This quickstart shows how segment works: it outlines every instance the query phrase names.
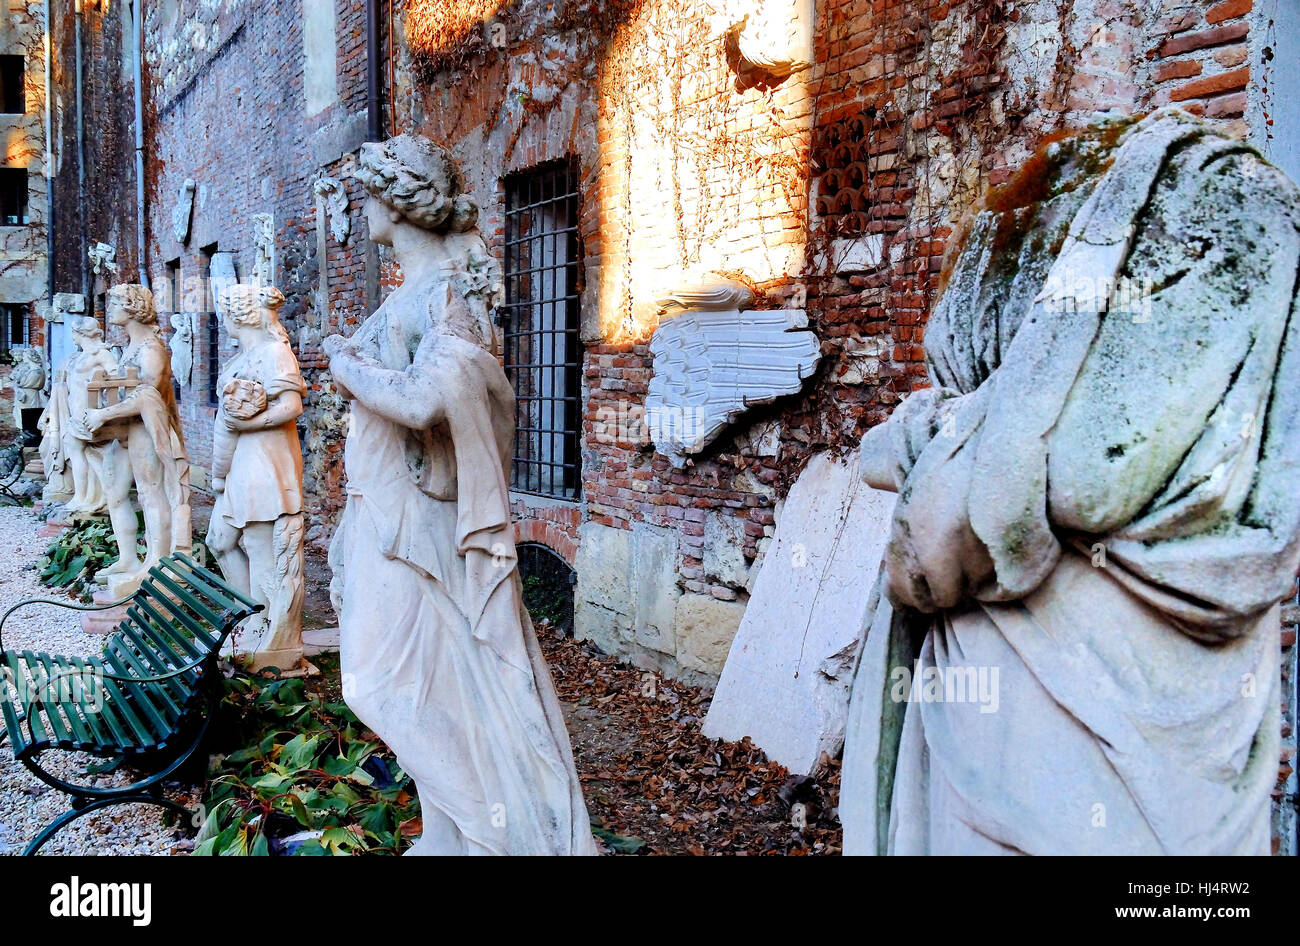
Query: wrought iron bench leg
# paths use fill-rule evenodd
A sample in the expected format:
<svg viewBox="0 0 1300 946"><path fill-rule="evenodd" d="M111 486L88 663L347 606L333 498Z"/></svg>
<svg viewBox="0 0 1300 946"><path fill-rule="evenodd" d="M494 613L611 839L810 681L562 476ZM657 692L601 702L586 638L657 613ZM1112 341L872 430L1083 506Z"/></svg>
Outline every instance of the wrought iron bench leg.
<svg viewBox="0 0 1300 946"><path fill-rule="evenodd" d="M23 856L34 856L56 833L76 819L99 809L121 804L150 804L170 810L178 815L187 823L192 823L194 812L160 794L136 793L111 797L101 798L85 802L82 806L73 808L57 818L43 829L32 841L23 852Z"/></svg>

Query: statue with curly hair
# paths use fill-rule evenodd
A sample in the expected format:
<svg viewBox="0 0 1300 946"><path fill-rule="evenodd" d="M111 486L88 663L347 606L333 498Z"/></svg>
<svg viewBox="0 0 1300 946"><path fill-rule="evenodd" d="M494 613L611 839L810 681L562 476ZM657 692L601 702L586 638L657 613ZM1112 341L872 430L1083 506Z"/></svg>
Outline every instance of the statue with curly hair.
<svg viewBox="0 0 1300 946"><path fill-rule="evenodd" d="M477 213L450 154L421 136L404 135L362 148L358 177L371 194L365 208L371 240L393 248L404 280L351 339L331 335L324 343L335 382L352 402L346 451L348 504L330 550L332 593L340 618L344 697L360 718L387 742L418 787L425 831L411 854L594 854L595 850L560 705L522 600L508 490L515 408L512 388L495 354L490 310L497 285L493 264L475 224Z"/></svg>
<svg viewBox="0 0 1300 946"><path fill-rule="evenodd" d="M171 378L170 354L157 329L157 314L150 289L136 283L113 286L107 293L107 323L125 329L128 341L115 371L125 393L117 402L87 408L73 424L79 438L95 443L106 443L101 478L119 552L119 559L104 570L113 596L129 595L144 577L144 573L166 554L191 551L190 468ZM143 511L147 556L142 563L137 555L138 528L130 493L133 482Z"/></svg>
<svg viewBox="0 0 1300 946"><path fill-rule="evenodd" d="M238 350L218 376L219 403L214 428L211 486L215 497L207 543L218 559L224 576L243 592L267 607L245 625L233 650L248 655L254 669L271 666L289 670L302 658L302 611L304 584L302 489L303 464L296 423L303 410L303 397L307 389L286 332L277 315L286 299L276 287L236 284L223 289L216 299L224 327Z"/></svg>

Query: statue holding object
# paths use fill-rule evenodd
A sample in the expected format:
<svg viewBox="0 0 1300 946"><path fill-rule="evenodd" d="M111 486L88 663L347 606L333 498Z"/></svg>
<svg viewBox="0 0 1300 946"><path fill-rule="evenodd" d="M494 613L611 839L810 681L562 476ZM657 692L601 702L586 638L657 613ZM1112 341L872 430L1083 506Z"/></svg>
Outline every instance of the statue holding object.
<svg viewBox="0 0 1300 946"><path fill-rule="evenodd" d="M266 611L247 622L235 646L236 652L250 655L254 669L269 666L292 669L302 657L302 610L304 591L304 528L301 496L303 464L296 423L303 410L303 397L307 389L286 332L277 315L285 300L277 288L237 284L220 291L217 302L227 334L236 342L237 353L222 370L218 380L220 398L214 429L214 451L211 482L215 499L207 543L219 560L223 574L240 590L266 606Z"/></svg>
<svg viewBox="0 0 1300 946"><path fill-rule="evenodd" d="M67 477L67 489L72 493L65 507L71 513L92 514L101 512L106 506L102 485L103 450L78 437L76 419L80 419L88 408L98 405L97 392L108 372L115 368L117 361L104 341L102 329L96 319L82 316L73 323L72 338L77 349L56 372L49 405L42 421L45 438L42 442L42 453L48 483L54 484L60 471ZM98 385L92 393L91 383Z"/></svg>
<svg viewBox="0 0 1300 946"><path fill-rule="evenodd" d="M170 354L157 329L157 314L151 293L144 285L126 284L112 287L107 294L107 317L110 324L124 328L129 341L112 376L97 371L88 386L92 404L72 421L76 436L95 445L104 444L103 481L110 518L119 550L119 559L104 571L114 594L128 594L144 575L162 556L191 550L190 469L171 378ZM143 512L147 553L143 563L136 554L138 528L129 493L134 482Z"/></svg>

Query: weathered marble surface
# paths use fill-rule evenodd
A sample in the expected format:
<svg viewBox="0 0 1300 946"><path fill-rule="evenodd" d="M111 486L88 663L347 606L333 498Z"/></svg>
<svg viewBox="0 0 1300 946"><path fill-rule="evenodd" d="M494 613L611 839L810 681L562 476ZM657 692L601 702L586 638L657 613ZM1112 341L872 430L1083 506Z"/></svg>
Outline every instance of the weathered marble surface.
<svg viewBox="0 0 1300 946"><path fill-rule="evenodd" d="M191 178L186 178L179 189L176 203L173 207L171 212L172 232L174 238L177 243L184 244L188 242L190 232L193 207L196 190L196 182Z"/></svg>
<svg viewBox="0 0 1300 946"><path fill-rule="evenodd" d="M1277 601L1292 594L1300 550L1300 324L1293 316L1300 251L1300 191L1250 149L1180 112L1162 111L1124 129L1103 127L1048 147L1047 179L994 195L970 227L925 338L933 387L913 394L862 441L863 472L869 484L901 491L881 584L886 592L854 681L840 802L846 853L1265 854L1269 849L1269 801L1279 754Z"/></svg>
<svg viewBox="0 0 1300 946"><path fill-rule="evenodd" d="M371 195L365 207L371 240L392 247L404 281L350 339L332 335L324 342L335 383L352 401L345 458L350 496L330 550L346 701L386 741L417 785L425 831L410 854L594 854L595 848L558 700L522 601L507 484L514 425L514 393L495 355L489 304L497 289L491 259L476 228L477 208L464 193L460 173L449 153L422 137L406 135L362 148L358 176Z"/></svg>
<svg viewBox="0 0 1300 946"><path fill-rule="evenodd" d="M861 484L856 456L846 461L822 453L811 460L791 490L782 509L772 546L768 549L722 673L703 730L706 736L735 741L747 736L771 758L797 773L812 773L823 754L834 759L843 744L852 674L870 615L869 607L895 504L895 495Z"/></svg>
<svg viewBox="0 0 1300 946"><path fill-rule="evenodd" d="M295 667L303 657L302 610L304 591L304 530L302 496L302 458L296 423L302 412L306 387L286 331L277 316L285 298L277 288L235 284L223 290L217 300L225 329L236 346L236 353L223 367L218 379L219 405L214 423L211 487L215 497L207 543L220 562L223 575L267 610L247 621L231 645L234 653L246 656L254 669L270 666L285 670Z"/></svg>
<svg viewBox="0 0 1300 946"><path fill-rule="evenodd" d="M180 386L184 387L190 385L194 359L194 313L178 310L171 313L169 319L173 332L169 342L172 363L173 375ZM180 305L179 300L174 304Z"/></svg>

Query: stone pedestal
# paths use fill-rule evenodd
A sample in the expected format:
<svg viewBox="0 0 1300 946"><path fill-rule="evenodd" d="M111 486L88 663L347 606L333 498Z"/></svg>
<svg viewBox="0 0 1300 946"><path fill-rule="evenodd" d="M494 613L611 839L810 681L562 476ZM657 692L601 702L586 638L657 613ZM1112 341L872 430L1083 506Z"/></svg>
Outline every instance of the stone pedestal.
<svg viewBox="0 0 1300 946"><path fill-rule="evenodd" d="M137 573L107 576L105 584L107 596L105 601L121 600L134 594L139 588L145 577L145 572L137 572Z"/></svg>
<svg viewBox="0 0 1300 946"><path fill-rule="evenodd" d="M81 612L81 624L83 631L89 634L105 636L111 633L126 617L127 606L123 605L118 607L106 610ZM93 603L97 605L107 604L119 600L120 596L110 593L107 588L93 593L92 598Z"/></svg>
<svg viewBox="0 0 1300 946"><path fill-rule="evenodd" d="M310 657L321 653L336 652L340 650L340 630L338 626L332 627L304 630L302 637L304 646L303 650L304 656Z"/></svg>

